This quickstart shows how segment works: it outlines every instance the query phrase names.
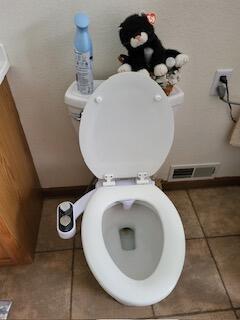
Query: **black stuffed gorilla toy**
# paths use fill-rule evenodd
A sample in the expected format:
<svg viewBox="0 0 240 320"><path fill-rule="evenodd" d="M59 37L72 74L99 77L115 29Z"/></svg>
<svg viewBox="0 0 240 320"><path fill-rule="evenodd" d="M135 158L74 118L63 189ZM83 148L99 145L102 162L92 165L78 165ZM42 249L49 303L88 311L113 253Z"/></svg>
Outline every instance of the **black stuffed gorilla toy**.
<svg viewBox="0 0 240 320"><path fill-rule="evenodd" d="M120 55L119 59L123 64L118 68L118 72L133 71L147 71L156 77L161 77L167 74L168 70L174 68L179 69L190 60L187 55L172 49L165 49L155 33L153 25L155 21L155 14L153 13L148 14L142 13L140 14L134 14L126 18L119 26L119 34L121 42L128 52L128 55Z"/></svg>

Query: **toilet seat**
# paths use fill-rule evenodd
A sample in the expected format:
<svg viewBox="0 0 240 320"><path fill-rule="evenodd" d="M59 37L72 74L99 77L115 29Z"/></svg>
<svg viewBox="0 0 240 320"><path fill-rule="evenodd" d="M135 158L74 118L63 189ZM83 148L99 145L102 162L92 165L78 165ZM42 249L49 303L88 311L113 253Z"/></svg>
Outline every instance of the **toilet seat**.
<svg viewBox="0 0 240 320"><path fill-rule="evenodd" d="M126 186L99 187L88 203L87 207L83 216L82 225L82 241L85 257L92 272L99 283L110 295L120 302L129 305L140 306L144 306L156 303L165 298L174 288L180 276L183 266L185 254L185 243L183 227L178 212L172 203L164 193L154 185L132 185ZM162 253L155 271L147 278L143 280L135 280L125 275L114 262L109 253L105 245L102 230L102 218L106 209L114 203L126 199L134 199L148 203L156 210L162 224L164 237Z"/></svg>

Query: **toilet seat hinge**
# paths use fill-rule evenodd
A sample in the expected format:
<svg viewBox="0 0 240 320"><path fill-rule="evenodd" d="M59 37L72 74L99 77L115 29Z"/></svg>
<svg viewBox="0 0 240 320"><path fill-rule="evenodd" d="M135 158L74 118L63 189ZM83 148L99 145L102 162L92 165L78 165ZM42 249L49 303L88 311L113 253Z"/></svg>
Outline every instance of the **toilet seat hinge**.
<svg viewBox="0 0 240 320"><path fill-rule="evenodd" d="M146 172L140 172L137 174L136 183L139 184L149 184L149 174Z"/></svg>
<svg viewBox="0 0 240 320"><path fill-rule="evenodd" d="M117 183L115 183L114 175L112 174L105 174L104 177L103 186L113 186Z"/></svg>

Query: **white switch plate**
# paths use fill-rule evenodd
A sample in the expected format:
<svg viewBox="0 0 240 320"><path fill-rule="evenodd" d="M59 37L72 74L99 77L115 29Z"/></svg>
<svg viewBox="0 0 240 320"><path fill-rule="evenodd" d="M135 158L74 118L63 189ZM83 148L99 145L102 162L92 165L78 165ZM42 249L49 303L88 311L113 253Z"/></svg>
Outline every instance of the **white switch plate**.
<svg viewBox="0 0 240 320"><path fill-rule="evenodd" d="M226 75L228 80L228 82L233 71L233 69L217 69L217 71L215 72L213 80L210 91L210 95L215 95L213 96L217 95L217 93L216 89L219 83L219 78L224 75Z"/></svg>

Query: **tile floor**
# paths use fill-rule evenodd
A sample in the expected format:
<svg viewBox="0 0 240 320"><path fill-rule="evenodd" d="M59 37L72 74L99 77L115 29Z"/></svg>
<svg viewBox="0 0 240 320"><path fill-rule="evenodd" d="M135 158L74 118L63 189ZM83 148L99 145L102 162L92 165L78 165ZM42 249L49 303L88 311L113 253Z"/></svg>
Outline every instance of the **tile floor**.
<svg viewBox="0 0 240 320"><path fill-rule="evenodd" d="M65 319L89 319L160 318L204 320L228 320L240 318L240 187L224 187L218 188L183 190L166 192L179 211L184 225L187 242L187 251L184 269L181 278L172 294L164 300L152 306L140 308L124 306L115 301L101 289L89 270L84 258L79 234L72 240L61 240L56 233L55 222L55 209L57 204L66 199L62 198L45 200L36 251L35 260L32 265L12 267L4 267L0 269L0 299L13 299L13 305L8 319Z"/></svg>

